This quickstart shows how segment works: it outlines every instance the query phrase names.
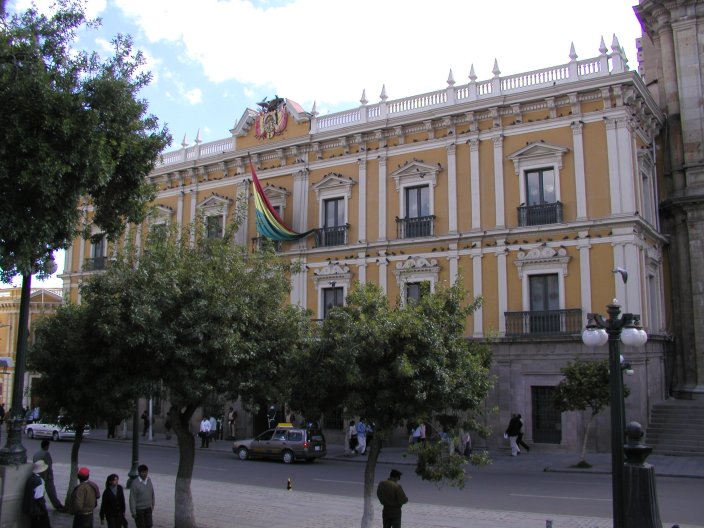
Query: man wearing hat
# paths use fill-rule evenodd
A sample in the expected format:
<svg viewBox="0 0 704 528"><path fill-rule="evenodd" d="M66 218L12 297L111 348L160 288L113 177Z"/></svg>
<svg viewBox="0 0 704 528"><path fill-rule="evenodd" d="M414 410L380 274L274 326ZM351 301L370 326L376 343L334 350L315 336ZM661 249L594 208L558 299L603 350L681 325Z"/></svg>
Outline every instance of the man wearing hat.
<svg viewBox="0 0 704 528"><path fill-rule="evenodd" d="M46 494L53 506L58 511L64 511L64 507L59 499L55 488L53 470L53 462L52 457L49 451L50 444L49 440L43 440L41 443L41 449L34 454L33 459L33 463L42 460L47 464L47 470L41 476L44 481Z"/></svg>
<svg viewBox="0 0 704 528"><path fill-rule="evenodd" d="M392 469L388 479L379 483L377 490L377 496L383 507L382 516L383 524L383 528L401 528L402 506L409 501L404 491L399 482L402 473L396 469Z"/></svg>
<svg viewBox="0 0 704 528"><path fill-rule="evenodd" d="M30 517L30 528L51 528L44 495L45 493L44 482L40 476L43 473L49 468L44 461L40 460L34 463L32 470L32 474L26 482L23 505L23 511Z"/></svg>
<svg viewBox="0 0 704 528"><path fill-rule="evenodd" d="M97 505L100 494L98 485L89 480L90 472L88 468L83 467L78 470L77 476L79 481L78 485L73 491L71 497L71 512L74 515L73 528L93 528L93 512Z"/></svg>

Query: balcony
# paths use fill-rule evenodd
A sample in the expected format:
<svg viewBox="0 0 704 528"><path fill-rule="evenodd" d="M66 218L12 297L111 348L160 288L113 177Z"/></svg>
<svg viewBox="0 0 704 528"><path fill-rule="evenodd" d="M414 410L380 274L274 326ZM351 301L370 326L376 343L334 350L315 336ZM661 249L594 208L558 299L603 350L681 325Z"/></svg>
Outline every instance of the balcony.
<svg viewBox="0 0 704 528"><path fill-rule="evenodd" d="M108 258L104 256L100 257L86 258L84 262L83 271L96 271L105 270L108 265Z"/></svg>
<svg viewBox="0 0 704 528"><path fill-rule="evenodd" d="M322 247L341 246L347 244L347 233L351 224L345 224L345 225L321 228L316 230L315 235L315 242L314 247Z"/></svg>
<svg viewBox="0 0 704 528"><path fill-rule="evenodd" d="M518 215L518 225L521 227L552 224L563 222L563 204L557 200L557 202L537 205L521 206L517 207Z"/></svg>
<svg viewBox="0 0 704 528"><path fill-rule="evenodd" d="M403 218L403 219L396 217L397 229L397 238L402 239L434 236L434 215L428 215L430 216Z"/></svg>
<svg viewBox="0 0 704 528"><path fill-rule="evenodd" d="M252 252L260 251L266 246L264 245L270 244L275 252L281 252L282 248L282 241L275 241L265 237L252 237Z"/></svg>
<svg viewBox="0 0 704 528"><path fill-rule="evenodd" d="M506 336L521 336L568 335L580 334L583 329L584 323L581 309L566 309L562 310L538 311L505 312Z"/></svg>

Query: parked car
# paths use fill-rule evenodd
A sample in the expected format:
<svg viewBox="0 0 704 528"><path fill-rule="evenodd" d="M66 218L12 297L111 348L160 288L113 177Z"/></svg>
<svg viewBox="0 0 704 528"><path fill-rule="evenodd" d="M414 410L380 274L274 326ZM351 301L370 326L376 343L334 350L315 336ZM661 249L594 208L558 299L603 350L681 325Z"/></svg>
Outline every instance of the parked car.
<svg viewBox="0 0 704 528"><path fill-rule="evenodd" d="M321 430L316 428L303 428L295 427L289 423L280 423L276 427L263 432L255 438L235 441L233 445L233 452L242 460L257 458L266 458L279 459L288 465L298 459L310 462L326 455L326 444L324 436Z"/></svg>
<svg viewBox="0 0 704 528"><path fill-rule="evenodd" d="M25 429L26 435L30 438L39 438L41 437L50 438L54 441L57 441L65 439L75 439L75 430L70 426L65 426L57 423L40 420L39 421L26 425ZM86 426L82 435L85 437L90 435L90 427Z"/></svg>

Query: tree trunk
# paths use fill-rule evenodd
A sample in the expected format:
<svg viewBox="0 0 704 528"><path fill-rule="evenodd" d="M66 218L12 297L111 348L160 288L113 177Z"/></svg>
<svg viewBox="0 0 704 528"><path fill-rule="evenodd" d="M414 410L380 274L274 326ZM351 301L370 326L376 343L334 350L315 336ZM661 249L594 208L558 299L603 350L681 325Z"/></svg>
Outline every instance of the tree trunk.
<svg viewBox="0 0 704 528"><path fill-rule="evenodd" d="M72 446L70 458L71 467L69 474L69 479L66 496L64 502L67 507L69 506L71 495L75 486L77 485L78 457L81 443L83 438L84 426L80 426L75 428L75 437Z"/></svg>
<svg viewBox="0 0 704 528"><path fill-rule="evenodd" d="M374 435L370 446L368 446L368 458L365 466L364 481L364 510L360 528L372 528L374 519L373 496L375 480L375 470L381 446L381 432L377 431Z"/></svg>
<svg viewBox="0 0 704 528"><path fill-rule="evenodd" d="M175 490L175 499L174 528L196 528L191 487L191 482L194 464L195 452L195 439L189 427L190 420L197 407L193 405L189 405L181 412L179 408L172 406L169 413L173 429L177 437L179 452L179 462L176 479Z"/></svg>
<svg viewBox="0 0 704 528"><path fill-rule="evenodd" d="M594 417L594 415L590 413L590 417L586 425L585 432L583 437L581 455L581 462L586 463L586 452L587 442L590 430Z"/></svg>

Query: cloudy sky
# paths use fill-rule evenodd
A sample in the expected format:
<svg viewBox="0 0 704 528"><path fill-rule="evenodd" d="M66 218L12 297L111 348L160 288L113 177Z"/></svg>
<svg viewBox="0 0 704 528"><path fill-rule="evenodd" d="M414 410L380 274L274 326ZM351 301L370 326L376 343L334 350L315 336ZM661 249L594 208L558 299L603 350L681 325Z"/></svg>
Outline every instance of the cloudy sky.
<svg viewBox="0 0 704 528"><path fill-rule="evenodd" d="M579 60L597 56L601 37L610 49L614 33L626 52L630 68L637 69L635 41L641 29L631 7L638 0L492 0L354 0L156 0L86 0L88 16L102 18L102 28L81 34L79 46L108 55L110 39L118 33L130 34L148 59L147 67L153 74L152 84L141 94L149 101L150 109L171 132L174 141L169 150L179 148L185 136L191 144L199 131L203 142L226 138L247 107L257 109L256 102L276 95L294 100L310 111L315 101L320 114L357 107L364 89L369 103L377 103L383 85L390 100L445 88L450 69L458 86L467 82L473 64L479 81L491 78L495 58L503 76L566 63L573 42ZM25 10L31 0L8 0L8 10ZM35 0L39 8L46 11L53 0Z"/></svg>

